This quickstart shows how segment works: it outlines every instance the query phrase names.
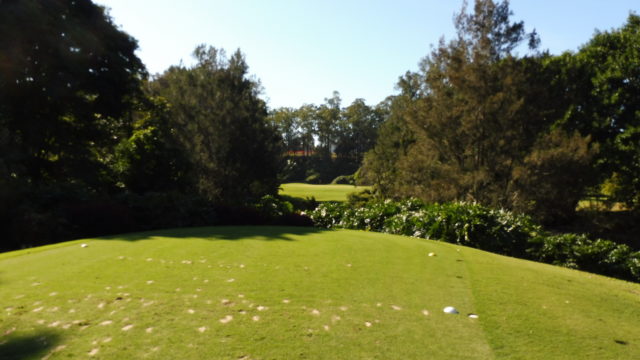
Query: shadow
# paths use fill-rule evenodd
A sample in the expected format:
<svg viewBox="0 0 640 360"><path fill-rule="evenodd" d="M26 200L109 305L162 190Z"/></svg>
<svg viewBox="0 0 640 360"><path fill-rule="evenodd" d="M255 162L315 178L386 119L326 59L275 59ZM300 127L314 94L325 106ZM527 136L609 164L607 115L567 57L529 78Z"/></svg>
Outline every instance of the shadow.
<svg viewBox="0 0 640 360"><path fill-rule="evenodd" d="M149 240L155 237L166 237L187 239L190 238L195 238L216 241L224 240L231 241L246 240L281 241L296 241L295 236L314 234L331 231L333 230L309 227L275 226L216 226L214 227L205 227L183 228L164 229L125 234L114 236L102 237L99 239L112 240L137 241L142 240Z"/></svg>
<svg viewBox="0 0 640 360"><path fill-rule="evenodd" d="M44 332L40 332L34 335L24 335L0 337L0 360L16 360L39 359L43 358L48 353L60 342L60 336L53 332Z"/></svg>

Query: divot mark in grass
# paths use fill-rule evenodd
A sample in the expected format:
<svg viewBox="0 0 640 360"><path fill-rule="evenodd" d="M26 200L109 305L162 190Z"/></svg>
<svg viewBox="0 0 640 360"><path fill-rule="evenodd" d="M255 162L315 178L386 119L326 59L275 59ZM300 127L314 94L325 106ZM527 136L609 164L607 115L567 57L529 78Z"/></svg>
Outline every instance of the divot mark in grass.
<svg viewBox="0 0 640 360"><path fill-rule="evenodd" d="M203 326L201 328L200 326L197 330L201 333L204 333L207 329L207 327Z"/></svg>
<svg viewBox="0 0 640 360"><path fill-rule="evenodd" d="M218 321L221 322L219 323L226 324L232 321L233 320L233 316L229 315L228 315Z"/></svg>
<svg viewBox="0 0 640 360"><path fill-rule="evenodd" d="M402 307L395 305L391 305L391 308L396 311L398 311L402 310Z"/></svg>
<svg viewBox="0 0 640 360"><path fill-rule="evenodd" d="M112 341L112 338L110 337L108 337L104 339L103 338L102 343L108 343Z"/></svg>
<svg viewBox="0 0 640 360"><path fill-rule="evenodd" d="M238 294L238 298L245 298L245 295L243 294Z"/></svg>
<svg viewBox="0 0 640 360"><path fill-rule="evenodd" d="M257 309L259 311L264 311L268 310L268 307L264 306L258 306Z"/></svg>
<svg viewBox="0 0 640 360"><path fill-rule="evenodd" d="M372 325L372 323L370 322L365 322L365 326L367 327L371 327Z"/></svg>
<svg viewBox="0 0 640 360"><path fill-rule="evenodd" d="M346 306L340 306L339 310L340 309L342 311L347 311L348 309L348 307Z"/></svg>
<svg viewBox="0 0 640 360"><path fill-rule="evenodd" d="M96 306L100 309L103 309L106 304L103 302L98 305Z"/></svg>
<svg viewBox="0 0 640 360"><path fill-rule="evenodd" d="M33 312L39 312L43 310L45 308L43 307L39 307L33 310L31 311Z"/></svg>
<svg viewBox="0 0 640 360"><path fill-rule="evenodd" d="M89 356L94 356L98 354L99 350L98 348L95 348L93 349L89 352L88 353Z"/></svg>
<svg viewBox="0 0 640 360"><path fill-rule="evenodd" d="M425 309L426 310L422 310L422 314L425 316L428 316L430 314L429 311Z"/></svg>
<svg viewBox="0 0 640 360"><path fill-rule="evenodd" d="M311 312L312 315L318 316L320 315L320 311L316 309L313 309Z"/></svg>
<svg viewBox="0 0 640 360"><path fill-rule="evenodd" d="M286 304L289 304L290 302L290 300L288 299L283 299L282 302Z"/></svg>
<svg viewBox="0 0 640 360"><path fill-rule="evenodd" d="M52 292L48 295L52 297L53 296L59 295L58 294L58 292Z"/></svg>
<svg viewBox="0 0 640 360"><path fill-rule="evenodd" d="M124 331L128 331L131 330L134 326L133 324L130 324L125 326L120 330Z"/></svg>
<svg viewBox="0 0 640 360"><path fill-rule="evenodd" d="M36 322L41 325L43 325L45 322L45 320L41 319L39 320L36 321Z"/></svg>
<svg viewBox="0 0 640 360"><path fill-rule="evenodd" d="M188 309L187 312L190 314L194 314L195 312L196 311L192 309Z"/></svg>
<svg viewBox="0 0 640 360"><path fill-rule="evenodd" d="M149 284L149 285L154 283L154 280L149 280L145 283Z"/></svg>
<svg viewBox="0 0 640 360"><path fill-rule="evenodd" d="M188 260L184 260L180 263L190 265L192 264L192 261Z"/></svg>
<svg viewBox="0 0 640 360"><path fill-rule="evenodd" d="M47 326L49 327L57 327L59 326L61 322L59 321L56 321L52 322L52 323Z"/></svg>
<svg viewBox="0 0 640 360"><path fill-rule="evenodd" d="M49 309L49 312L57 312L59 309L59 307L55 306L57 307L53 307Z"/></svg>
<svg viewBox="0 0 640 360"><path fill-rule="evenodd" d="M256 315L257 316L253 316L252 319L255 323L256 322L260 320L260 316Z"/></svg>
<svg viewBox="0 0 640 360"><path fill-rule="evenodd" d="M111 320L107 320L105 321L104 321L98 324L101 326L105 326L110 325L114 322Z"/></svg>
<svg viewBox="0 0 640 360"><path fill-rule="evenodd" d="M48 354L41 359L43 360L47 360L53 355L58 352L62 351L63 350L68 346L65 345L59 345Z"/></svg>
<svg viewBox="0 0 640 360"><path fill-rule="evenodd" d="M228 299L222 299L221 301L222 305L227 306L233 306L234 304L233 302Z"/></svg>
<svg viewBox="0 0 640 360"><path fill-rule="evenodd" d="M153 261L153 259L151 258L147 258L146 261L149 262Z"/></svg>
<svg viewBox="0 0 640 360"><path fill-rule="evenodd" d="M330 329L329 325L324 325L323 327L325 331L329 331Z"/></svg>
<svg viewBox="0 0 640 360"><path fill-rule="evenodd" d="M226 281L229 283L231 283L235 281L235 279L233 278L231 278Z"/></svg>
<svg viewBox="0 0 640 360"><path fill-rule="evenodd" d="M145 329L145 332L148 333L152 333L154 329L153 327L147 327L149 328Z"/></svg>
<svg viewBox="0 0 640 360"><path fill-rule="evenodd" d="M341 320L341 317L337 315L333 315L332 318L332 323L335 323Z"/></svg>

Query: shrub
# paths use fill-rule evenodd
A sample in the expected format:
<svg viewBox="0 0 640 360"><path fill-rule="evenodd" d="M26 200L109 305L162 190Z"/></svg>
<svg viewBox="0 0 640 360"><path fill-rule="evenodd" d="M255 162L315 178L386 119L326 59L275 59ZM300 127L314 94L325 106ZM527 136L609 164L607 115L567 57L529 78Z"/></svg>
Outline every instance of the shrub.
<svg viewBox="0 0 640 360"><path fill-rule="evenodd" d="M331 184L338 184L355 185L355 180L354 175L342 175L337 177L331 181Z"/></svg>
<svg viewBox="0 0 640 360"><path fill-rule="evenodd" d="M629 246L602 239L591 240L585 234L563 234L543 237L529 252L536 260L570 268L583 270L629 280L640 280L640 252L633 252Z"/></svg>
<svg viewBox="0 0 640 360"><path fill-rule="evenodd" d="M316 226L329 228L333 227L374 231L445 241L502 254L519 257L630 280L640 281L640 252L633 252L629 246L602 239L592 240L585 235L571 234L549 235L528 216L502 210L492 209L473 203L426 204L419 200L411 199L399 202L389 201L372 201L362 205L358 205L330 202L321 204L310 215Z"/></svg>
<svg viewBox="0 0 640 360"><path fill-rule="evenodd" d="M541 231L528 217L501 210L492 210L476 204L462 203L440 204L425 204L415 198L401 202L385 201L373 201L359 207L337 203L322 203L311 215L312 220L320 227L336 227L367 230L439 240L465 245L509 255L524 256L528 240Z"/></svg>

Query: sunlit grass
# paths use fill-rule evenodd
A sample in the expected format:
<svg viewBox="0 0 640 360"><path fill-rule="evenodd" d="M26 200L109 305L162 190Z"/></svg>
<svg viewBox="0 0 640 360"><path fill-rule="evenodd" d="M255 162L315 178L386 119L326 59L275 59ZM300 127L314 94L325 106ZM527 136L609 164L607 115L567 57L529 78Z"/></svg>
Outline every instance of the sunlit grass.
<svg viewBox="0 0 640 360"><path fill-rule="evenodd" d="M54 359L94 357L104 359L301 359L382 359L539 358L632 359L640 357L640 314L637 310L640 286L584 273L503 257L449 244L376 233L277 227L225 227L173 230L73 242L26 253L8 253L0 256L0 358ZM460 315L443 314L444 306L455 306ZM467 317L469 313L479 314L478 320Z"/></svg>
<svg viewBox="0 0 640 360"><path fill-rule="evenodd" d="M319 185L299 183L288 183L286 184L282 184L280 194L304 199L307 198L313 197L318 201L346 201L349 193L358 192L372 188L368 186L338 185L329 184L325 185Z"/></svg>

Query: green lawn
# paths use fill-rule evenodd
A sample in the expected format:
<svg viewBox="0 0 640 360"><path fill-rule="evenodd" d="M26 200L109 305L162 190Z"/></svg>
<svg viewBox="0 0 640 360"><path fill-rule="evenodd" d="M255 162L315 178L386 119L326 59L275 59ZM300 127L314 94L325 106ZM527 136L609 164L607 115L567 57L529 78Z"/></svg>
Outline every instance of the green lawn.
<svg viewBox="0 0 640 360"><path fill-rule="evenodd" d="M504 257L446 243L368 232L277 227L223 227L169 230L73 242L25 251L0 254L0 359L56 359L79 358L122 359L577 359L640 359L640 285L531 262ZM441 310L448 305L458 308L460 315L447 315ZM480 316L476 320L467 316L471 312Z"/></svg>
<svg viewBox="0 0 640 360"><path fill-rule="evenodd" d="M317 185L301 183L288 183L286 184L282 184L280 194L304 199L308 197L314 197L318 201L346 201L348 193L358 192L372 187L367 186L339 185L334 185L330 184L326 185Z"/></svg>

